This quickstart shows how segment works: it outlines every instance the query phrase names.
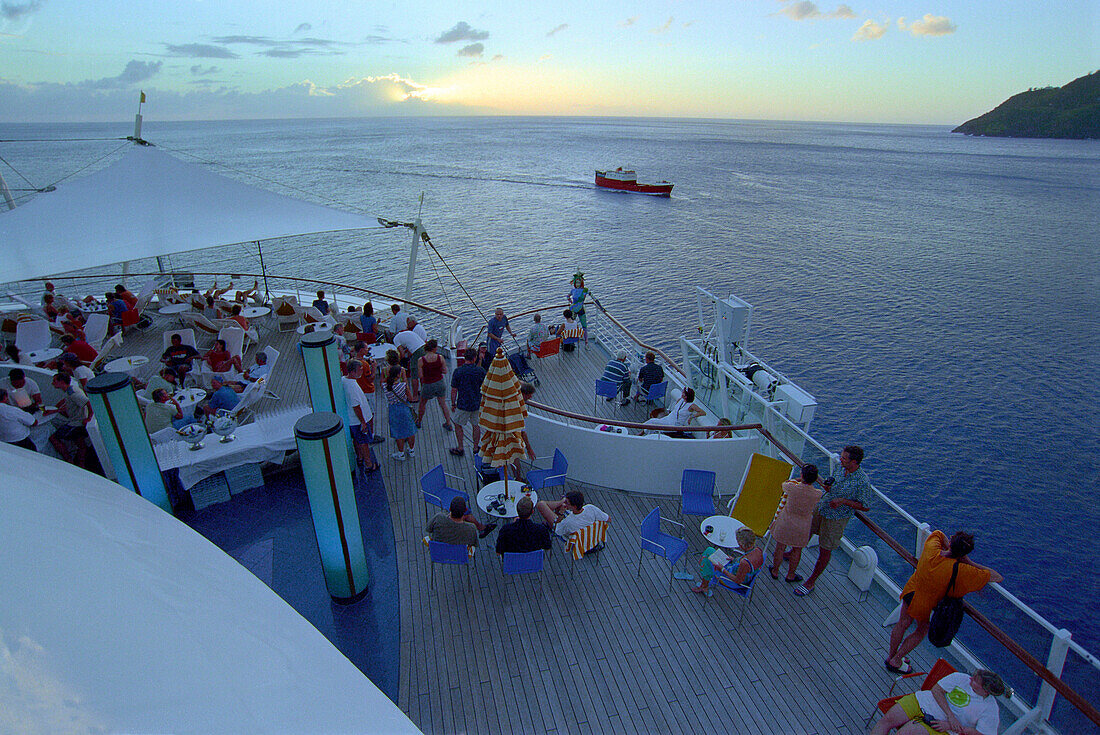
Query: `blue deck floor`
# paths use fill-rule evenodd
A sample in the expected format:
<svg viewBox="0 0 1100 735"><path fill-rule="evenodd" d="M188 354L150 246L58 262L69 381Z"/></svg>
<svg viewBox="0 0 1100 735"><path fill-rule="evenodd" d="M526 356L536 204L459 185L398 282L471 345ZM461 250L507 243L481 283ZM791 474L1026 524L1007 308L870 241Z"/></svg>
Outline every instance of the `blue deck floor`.
<svg viewBox="0 0 1100 735"><path fill-rule="evenodd" d="M266 485L234 496L231 501L179 514L182 520L240 562L310 622L395 703L398 699L400 622L397 570L393 531L385 488L380 473L355 478L358 510L371 576L370 590L364 598L351 605L333 604L326 590L302 474L297 468L266 476Z"/></svg>

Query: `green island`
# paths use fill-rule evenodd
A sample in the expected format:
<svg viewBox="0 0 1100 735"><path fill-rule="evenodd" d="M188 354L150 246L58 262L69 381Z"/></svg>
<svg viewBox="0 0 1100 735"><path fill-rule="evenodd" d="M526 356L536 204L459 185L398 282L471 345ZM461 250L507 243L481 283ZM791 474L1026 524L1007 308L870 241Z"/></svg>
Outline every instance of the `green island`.
<svg viewBox="0 0 1100 735"><path fill-rule="evenodd" d="M1060 88L1052 87L1033 89L1014 95L994 109L955 128L952 132L983 136L1082 139L1100 139L1100 70L1076 79Z"/></svg>

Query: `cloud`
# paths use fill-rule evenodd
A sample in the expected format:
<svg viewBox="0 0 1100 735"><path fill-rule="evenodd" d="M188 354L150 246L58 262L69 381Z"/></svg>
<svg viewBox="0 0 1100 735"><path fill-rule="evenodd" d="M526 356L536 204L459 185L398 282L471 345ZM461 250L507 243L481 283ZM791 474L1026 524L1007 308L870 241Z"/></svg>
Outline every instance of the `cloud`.
<svg viewBox="0 0 1100 735"><path fill-rule="evenodd" d="M467 22L461 21L449 30L441 34L434 42L438 44L445 44L463 41L481 41L489 39L489 32L480 30L473 29Z"/></svg>
<svg viewBox="0 0 1100 735"><path fill-rule="evenodd" d="M671 15L663 24L657 27L650 30L650 33L657 34L661 34L665 33L670 30L673 24L674 20Z"/></svg>
<svg viewBox="0 0 1100 735"><path fill-rule="evenodd" d="M548 38L558 33L568 28L570 24L564 23L551 30L546 34Z"/></svg>
<svg viewBox="0 0 1100 735"><path fill-rule="evenodd" d="M184 91L145 88L150 93L148 115L163 120L253 119L422 115L487 114L492 110L449 102L453 90L426 85L393 73L386 75L352 78L331 86L319 86L307 80L279 88L253 92L198 79ZM120 111L133 108L133 89L94 89L75 84L39 83L21 84L0 80L0 122L118 121Z"/></svg>
<svg viewBox="0 0 1100 735"><path fill-rule="evenodd" d="M304 32L312 30L312 25L306 22L303 22L296 27L294 33Z"/></svg>
<svg viewBox="0 0 1100 735"><path fill-rule="evenodd" d="M845 4L838 5L835 11L824 14L812 0L802 0L782 8L778 13L797 21L824 19L841 19L857 17L851 7Z"/></svg>
<svg viewBox="0 0 1100 735"><path fill-rule="evenodd" d="M121 89L145 81L156 75L163 65L163 61L150 62L131 60L120 74L114 77L108 77L96 80L86 80L78 83L78 86L93 89Z"/></svg>
<svg viewBox="0 0 1100 735"><path fill-rule="evenodd" d="M504 59L505 58L503 54L497 54L492 57L491 61L500 61Z"/></svg>
<svg viewBox="0 0 1100 735"><path fill-rule="evenodd" d="M481 43L475 43L462 47L456 54L461 57L478 58L482 57L484 52L484 45Z"/></svg>
<svg viewBox="0 0 1100 735"><path fill-rule="evenodd" d="M0 17L6 21L17 22L41 9L44 0L31 0L28 2L20 3L3 0L0 4Z"/></svg>
<svg viewBox="0 0 1100 735"><path fill-rule="evenodd" d="M624 28L632 26L636 24L639 19L639 16L632 16L619 23L618 26Z"/></svg>
<svg viewBox="0 0 1100 735"><path fill-rule="evenodd" d="M220 68L216 66L204 67L200 65L194 65L189 68L192 75L200 76L219 73L222 72Z"/></svg>
<svg viewBox="0 0 1100 735"><path fill-rule="evenodd" d="M887 31L887 25L884 23L880 24L868 18L860 27L852 37L852 41L865 41L876 40L882 37Z"/></svg>
<svg viewBox="0 0 1100 735"><path fill-rule="evenodd" d="M909 29L912 35L917 36L940 36L952 34L956 31L957 27L951 22L949 18L942 16L934 16L930 14L925 14L922 19L913 22L909 25ZM899 29L906 30L903 22L905 18L899 19Z"/></svg>
<svg viewBox="0 0 1100 735"><path fill-rule="evenodd" d="M221 46L217 46L205 44L192 43L179 45L165 44L168 56L196 58L210 58L239 59L239 55Z"/></svg>
<svg viewBox="0 0 1100 735"><path fill-rule="evenodd" d="M272 58L298 58L304 55L342 55L346 53L341 47L360 45L359 44L312 37L296 39L276 39L266 36L240 35L231 35L212 38L216 43L227 45L248 45L266 47L256 55ZM392 39L375 36L363 42L377 45Z"/></svg>

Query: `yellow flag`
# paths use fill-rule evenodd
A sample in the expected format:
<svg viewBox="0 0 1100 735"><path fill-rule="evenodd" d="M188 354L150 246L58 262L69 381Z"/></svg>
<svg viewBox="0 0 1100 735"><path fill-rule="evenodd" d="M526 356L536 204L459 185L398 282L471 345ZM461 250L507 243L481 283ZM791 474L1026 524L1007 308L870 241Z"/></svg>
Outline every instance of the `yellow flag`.
<svg viewBox="0 0 1100 735"><path fill-rule="evenodd" d="M146 96L143 90L140 93L140 103L145 103L146 101Z"/></svg>

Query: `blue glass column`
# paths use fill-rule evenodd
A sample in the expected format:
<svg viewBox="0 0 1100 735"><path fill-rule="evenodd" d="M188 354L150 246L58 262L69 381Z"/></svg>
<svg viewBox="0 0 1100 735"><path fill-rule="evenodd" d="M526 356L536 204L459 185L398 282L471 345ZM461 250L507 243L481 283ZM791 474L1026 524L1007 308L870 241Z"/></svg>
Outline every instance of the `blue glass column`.
<svg viewBox="0 0 1100 735"><path fill-rule="evenodd" d="M117 482L171 513L171 505L129 376L122 373L104 373L89 380L86 391L106 450L117 476Z"/></svg>
<svg viewBox="0 0 1100 735"><path fill-rule="evenodd" d="M350 434L350 419L343 387L338 350L332 333L325 330L304 334L300 341L305 369L308 390L312 407L315 412L333 412L342 420L350 460L354 458L354 448Z"/></svg>
<svg viewBox="0 0 1100 735"><path fill-rule="evenodd" d="M302 417L295 423L295 435L326 584L330 595L335 602L345 604L355 602L368 592L369 573L358 515L350 462L343 424L338 416L331 412L316 412Z"/></svg>

